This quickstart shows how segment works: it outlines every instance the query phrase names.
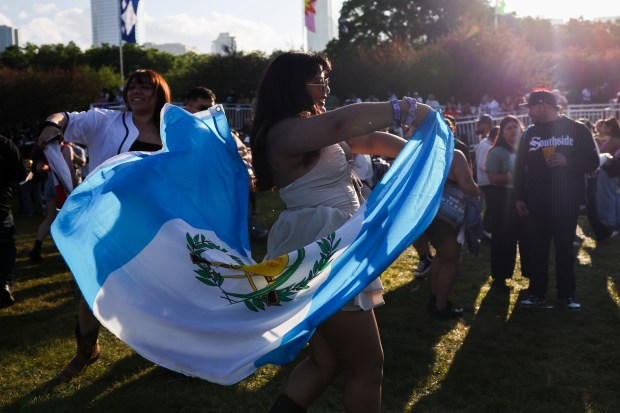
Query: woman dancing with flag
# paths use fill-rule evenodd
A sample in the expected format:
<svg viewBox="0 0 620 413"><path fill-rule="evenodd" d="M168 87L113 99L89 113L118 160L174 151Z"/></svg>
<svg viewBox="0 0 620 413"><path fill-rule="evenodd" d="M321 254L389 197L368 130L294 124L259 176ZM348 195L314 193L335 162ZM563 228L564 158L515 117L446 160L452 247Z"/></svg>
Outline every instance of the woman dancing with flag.
<svg viewBox="0 0 620 413"><path fill-rule="evenodd" d="M409 98L389 102L352 104L326 113L324 106L329 90L330 61L323 55L289 52L276 57L265 73L258 92L255 117L251 135L253 159L259 188L265 190L276 188L287 207L270 230L267 258L273 258L306 245L330 233L344 224L361 205L351 175L351 170L339 142L346 141L354 153L377 154L395 158L407 142L394 135L377 131L394 125L406 127L419 125L432 109ZM310 340L310 355L293 370L271 412L303 412L338 375L345 374L344 400L345 410L352 412L376 412L380 411L383 352L373 308L383 303L381 282L378 278L343 308L320 325Z"/></svg>
<svg viewBox="0 0 620 413"><path fill-rule="evenodd" d="M132 73L128 79L123 94L124 101L128 109L127 112L102 109L94 109L83 112L63 112L50 115L46 120L39 138L39 145L43 148L53 138L59 135L61 139L87 146L89 153L89 163L91 171L113 156L130 151L156 151L162 148L159 126L160 122L160 112L164 104L171 101L170 89L163 77L155 71L140 69ZM75 335L77 343L77 354L56 378L61 382L66 382L81 374L87 366L98 359L100 352L98 337L100 324L90 310L86 302L82 297L78 309L78 321L75 327Z"/></svg>

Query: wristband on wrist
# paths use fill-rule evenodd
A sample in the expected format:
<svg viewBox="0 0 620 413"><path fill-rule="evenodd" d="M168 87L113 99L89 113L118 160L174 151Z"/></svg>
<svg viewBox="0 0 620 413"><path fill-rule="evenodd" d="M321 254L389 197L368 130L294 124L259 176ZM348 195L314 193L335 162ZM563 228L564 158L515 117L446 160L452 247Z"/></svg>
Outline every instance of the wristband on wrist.
<svg viewBox="0 0 620 413"><path fill-rule="evenodd" d="M399 103L397 99L393 99L389 101L392 105L393 111L393 126L396 130L397 129L401 127L401 112Z"/></svg>
<svg viewBox="0 0 620 413"><path fill-rule="evenodd" d="M402 125L403 129L406 131L408 130L415 120L416 118L417 100L413 98L406 96L402 98L408 102L409 106L408 115L405 121Z"/></svg>

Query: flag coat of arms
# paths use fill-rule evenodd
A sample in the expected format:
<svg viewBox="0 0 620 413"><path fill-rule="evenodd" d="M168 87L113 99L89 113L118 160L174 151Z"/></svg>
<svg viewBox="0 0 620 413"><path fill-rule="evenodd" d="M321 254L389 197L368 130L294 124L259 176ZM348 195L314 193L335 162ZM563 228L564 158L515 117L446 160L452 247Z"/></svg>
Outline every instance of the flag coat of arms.
<svg viewBox="0 0 620 413"><path fill-rule="evenodd" d="M283 364L293 360L320 323L340 309L393 262L428 226L438 210L444 181L452 161L453 135L435 111L428 116L360 210L339 229L309 245L260 264L251 259L247 224L248 202L248 177L246 168L238 154L222 107L218 105L196 116L169 104L162 109L161 135L164 149L151 153L129 153L114 157L91 173L87 179L72 192L52 226L53 237L94 314L105 327L147 359L172 370L222 384L239 382L265 363Z"/></svg>

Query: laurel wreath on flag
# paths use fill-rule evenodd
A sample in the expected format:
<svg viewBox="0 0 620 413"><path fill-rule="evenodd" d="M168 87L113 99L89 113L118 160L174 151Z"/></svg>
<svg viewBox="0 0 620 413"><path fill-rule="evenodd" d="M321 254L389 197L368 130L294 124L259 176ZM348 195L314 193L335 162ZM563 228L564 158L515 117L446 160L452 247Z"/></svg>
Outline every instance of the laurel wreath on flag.
<svg viewBox="0 0 620 413"><path fill-rule="evenodd" d="M277 288L286 282L297 270L305 258L305 248L297 249L297 259L281 273L274 277L275 281L264 288L245 294L227 291L222 287L227 277L222 275L216 268L229 268L243 272L246 267L241 259L222 247L207 239L204 234L197 234L193 236L186 234L187 246L193 261L199 268L194 271L198 280L208 286L219 288L224 298L231 304L243 302L248 309L255 312L267 309L268 305L267 295L275 293L278 299L277 305L291 301L295 295L309 287L309 282L316 277L331 263L331 259L342 239L335 239L335 231L316 242L321 249L320 258L314 262L313 266L308 275L298 282L281 289ZM208 250L217 250L229 257L236 264L213 263L204 259L201 254ZM242 278L240 275L233 278Z"/></svg>

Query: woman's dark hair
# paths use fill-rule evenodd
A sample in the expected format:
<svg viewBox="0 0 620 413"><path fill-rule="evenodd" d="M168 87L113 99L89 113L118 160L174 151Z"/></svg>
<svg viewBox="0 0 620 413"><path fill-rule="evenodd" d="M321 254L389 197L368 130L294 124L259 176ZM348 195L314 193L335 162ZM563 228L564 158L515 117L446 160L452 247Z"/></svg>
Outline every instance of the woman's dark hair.
<svg viewBox="0 0 620 413"><path fill-rule="evenodd" d="M156 94L156 104L154 118L156 126L159 127L161 110L165 103L171 103L171 93L168 85L162 75L150 69L137 69L128 77L123 93L123 99L129 111L131 111L131 107L127 96L129 84L133 81L140 83L146 83L150 84L154 87Z"/></svg>
<svg viewBox="0 0 620 413"><path fill-rule="evenodd" d="M443 118L445 119L446 123L453 133L454 135L456 132L456 122L454 117L450 115L446 115L445 113L442 113Z"/></svg>
<svg viewBox="0 0 620 413"><path fill-rule="evenodd" d="M273 179L267 157L267 149L268 145L267 136L269 129L280 120L290 117L306 118L321 113L322 109L316 104L306 90L306 84L315 77L320 70L324 71L326 79L331 71L331 64L326 56L319 54L292 52L286 52L276 57L271 63L264 74L257 93L257 98L253 123L250 134L253 163L256 176L258 189L269 190L274 187ZM304 164L309 165L319 156L319 150L304 154Z"/></svg>
<svg viewBox="0 0 620 413"><path fill-rule="evenodd" d="M511 152L515 152L515 148L507 142L504 136L504 131L507 125L512 122L517 123L523 131L523 125L520 120L516 117L512 115L507 115L500 121L498 134L493 143L489 151L496 147L502 147L506 149Z"/></svg>
<svg viewBox="0 0 620 413"><path fill-rule="evenodd" d="M616 138L620 138L620 123L617 118L613 117L606 118L604 122L606 126L610 128L610 132L609 136L612 137Z"/></svg>

